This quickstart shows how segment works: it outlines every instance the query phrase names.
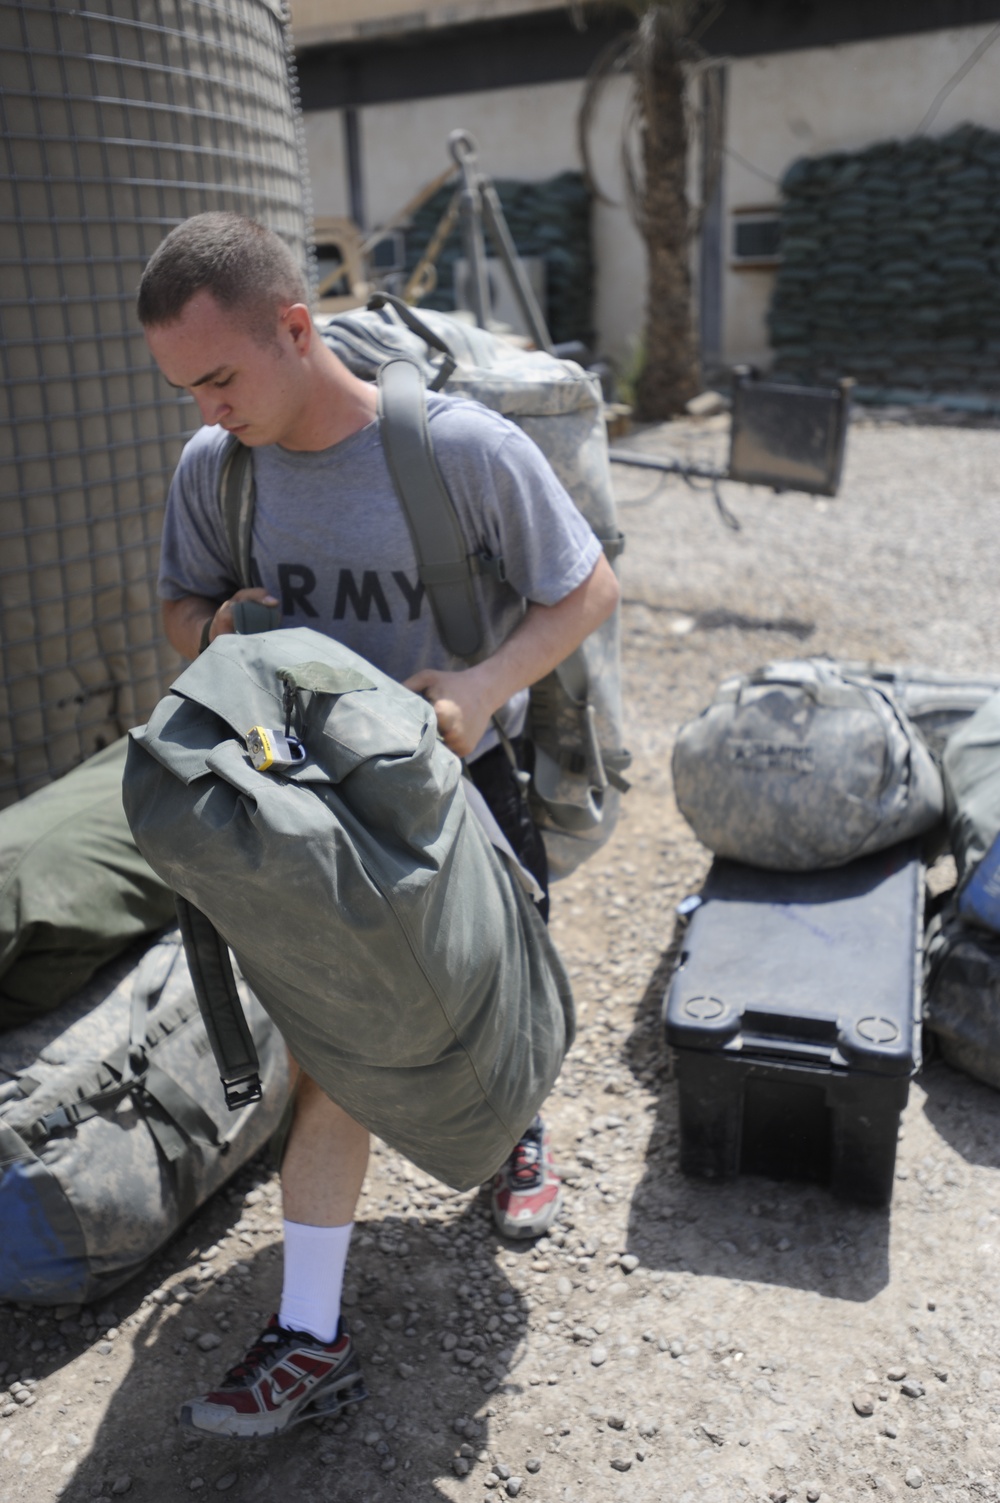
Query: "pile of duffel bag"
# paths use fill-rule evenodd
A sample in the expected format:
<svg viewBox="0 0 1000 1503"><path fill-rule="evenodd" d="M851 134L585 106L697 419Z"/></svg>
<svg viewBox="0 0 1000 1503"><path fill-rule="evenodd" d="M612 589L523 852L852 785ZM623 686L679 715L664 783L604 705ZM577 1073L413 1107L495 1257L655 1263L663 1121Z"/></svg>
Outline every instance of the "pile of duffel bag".
<svg viewBox="0 0 1000 1503"><path fill-rule="evenodd" d="M767 870L803 872L830 868L917 837L930 859L951 848L958 868L958 888L934 908L925 947L924 1018L948 1062L1000 1089L1000 681L813 658L772 663L724 682L706 711L680 730L672 757L676 801L698 838L716 854Z"/></svg>
<svg viewBox="0 0 1000 1503"><path fill-rule="evenodd" d="M538 884L520 865L458 759L442 745L432 706L324 635L304 629L222 637L185 670L145 725L124 742L0 816L7 907L0 917L0 1229L0 1297L56 1304L101 1297L130 1276L279 1125L289 1095L286 1045L333 1100L419 1166L460 1190L481 1183L502 1164L550 1091L574 1033L573 1003L566 974L535 905ZM218 1077L216 1061L234 1050L253 1068L252 1087ZM264 745L299 749L290 764L259 755ZM163 929L179 896L180 929Z"/></svg>
<svg viewBox="0 0 1000 1503"><path fill-rule="evenodd" d="M0 1298L40 1304L77 1303L104 1297L134 1274L202 1203L268 1141L281 1120L289 1089L288 1057L278 1032L241 982L265 1090L263 1099L232 1116L226 1109L174 916L174 894L136 851L123 811L121 786L126 750L124 738L54 783L0 813Z"/></svg>

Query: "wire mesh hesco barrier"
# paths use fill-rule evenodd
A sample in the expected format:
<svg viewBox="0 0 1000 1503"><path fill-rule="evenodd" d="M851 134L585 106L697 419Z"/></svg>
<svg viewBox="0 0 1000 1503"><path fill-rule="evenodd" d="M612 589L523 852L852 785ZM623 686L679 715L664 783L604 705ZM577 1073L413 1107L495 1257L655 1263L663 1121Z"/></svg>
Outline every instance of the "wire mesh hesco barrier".
<svg viewBox="0 0 1000 1503"><path fill-rule="evenodd" d="M155 587L163 498L183 442L198 423L194 404L178 400L152 366L133 309L142 265L169 229L192 214L224 208L247 213L272 226L306 260L306 194L294 78L282 8L269 0L94 0L82 9L57 0L22 3L0 0L0 107L4 126L0 169L0 356L4 410L0 459L0 807L42 785L145 718L179 663L162 637Z"/></svg>

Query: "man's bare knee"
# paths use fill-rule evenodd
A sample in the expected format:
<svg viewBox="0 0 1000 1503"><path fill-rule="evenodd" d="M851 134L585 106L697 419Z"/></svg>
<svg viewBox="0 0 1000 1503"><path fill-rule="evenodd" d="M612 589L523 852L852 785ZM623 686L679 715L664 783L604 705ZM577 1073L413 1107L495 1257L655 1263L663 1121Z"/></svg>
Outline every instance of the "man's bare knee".
<svg viewBox="0 0 1000 1503"><path fill-rule="evenodd" d="M311 1126L328 1123L332 1127L338 1127L346 1133L366 1134L366 1130L340 1106L300 1067L295 1086L295 1118L308 1116Z"/></svg>

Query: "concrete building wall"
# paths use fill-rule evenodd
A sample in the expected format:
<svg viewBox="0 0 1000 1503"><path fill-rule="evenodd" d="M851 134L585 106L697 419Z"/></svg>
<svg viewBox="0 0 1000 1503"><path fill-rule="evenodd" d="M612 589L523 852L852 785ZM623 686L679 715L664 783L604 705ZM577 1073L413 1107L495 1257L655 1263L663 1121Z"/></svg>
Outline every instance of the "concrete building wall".
<svg viewBox="0 0 1000 1503"><path fill-rule="evenodd" d="M748 209L778 209L780 177L797 156L860 148L888 137L913 135L934 99L992 28L987 24L881 40L737 59L727 65L726 151L722 180L722 360L769 364L766 316L774 281L774 269L734 266L731 253L734 216ZM371 106L358 109L365 204L370 225L381 223L447 164L445 141L451 129L463 125L478 139L484 168L495 176L538 180L581 164L576 139L576 116L583 84L569 81ZM611 85L593 134L600 184L618 205L595 204L596 322L601 350L627 362L644 324L645 260L642 243L622 204L619 140L628 84L623 78ZM307 112L305 122L316 214L350 213L341 112ZM929 129L938 135L967 120L1000 129L1000 40L949 93Z"/></svg>
<svg viewBox="0 0 1000 1503"><path fill-rule="evenodd" d="M562 0L291 0L292 30L298 46L307 46L353 38L437 26L451 26L474 21L495 19L499 17L561 8Z"/></svg>
<svg viewBox="0 0 1000 1503"><path fill-rule="evenodd" d="M912 136L940 91L993 28L986 25L736 60L728 68L727 152L723 180L723 354L726 361L768 363L766 315L774 280L773 270L733 268L731 257L733 212L779 204L778 182L790 163L800 156L859 149L885 138ZM928 130L937 136L966 120L1000 130L1000 40L950 92Z"/></svg>
<svg viewBox="0 0 1000 1503"><path fill-rule="evenodd" d="M469 130L479 143L481 164L494 177L537 181L582 165L576 139L576 117L582 85L573 81L364 107L358 111L365 203L371 225L383 223L448 163L446 143L449 132L459 126ZM628 83L617 79L608 91L594 128L595 162L600 186L618 205L594 204L593 232L597 275L595 318L601 351L626 361L644 318L645 260L642 243L624 208L618 150ZM315 111L304 116L315 212L319 215L341 215L349 213L341 111Z"/></svg>
<svg viewBox="0 0 1000 1503"><path fill-rule="evenodd" d="M348 176L342 110L306 112L304 116L304 125L314 212L318 216L333 216L346 217L350 215Z"/></svg>

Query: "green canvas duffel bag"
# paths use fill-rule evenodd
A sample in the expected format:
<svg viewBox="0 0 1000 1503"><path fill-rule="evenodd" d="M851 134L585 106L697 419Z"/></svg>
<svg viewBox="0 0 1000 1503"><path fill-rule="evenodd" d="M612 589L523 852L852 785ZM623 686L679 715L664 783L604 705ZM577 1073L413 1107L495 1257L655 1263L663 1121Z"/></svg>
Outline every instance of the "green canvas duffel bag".
<svg viewBox="0 0 1000 1503"><path fill-rule="evenodd" d="M158 874L210 921L235 954L248 983L309 1075L348 1113L426 1171L461 1190L482 1182L502 1164L553 1085L573 1032L572 1002L566 975L512 858L495 849L466 797L461 764L439 741L432 707L334 641L305 628L219 638L181 675L144 728L132 732L124 783L124 804L138 847ZM259 771L247 746L254 726L280 742L284 725L299 739L305 759Z"/></svg>
<svg viewBox="0 0 1000 1503"><path fill-rule="evenodd" d="M928 928L925 951L924 1018L928 1028L936 1035L943 1058L952 1066L993 1087L1000 1090L1000 936L983 928L966 925L953 902L932 920Z"/></svg>
<svg viewBox="0 0 1000 1503"><path fill-rule="evenodd" d="M124 813L120 791L128 742L124 737L56 781L0 813L0 1030L16 1027L61 1005L80 990L102 966L140 937L174 921L174 895L135 848Z"/></svg>

